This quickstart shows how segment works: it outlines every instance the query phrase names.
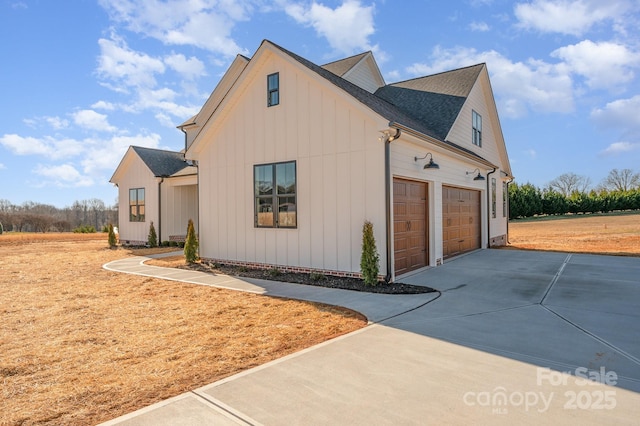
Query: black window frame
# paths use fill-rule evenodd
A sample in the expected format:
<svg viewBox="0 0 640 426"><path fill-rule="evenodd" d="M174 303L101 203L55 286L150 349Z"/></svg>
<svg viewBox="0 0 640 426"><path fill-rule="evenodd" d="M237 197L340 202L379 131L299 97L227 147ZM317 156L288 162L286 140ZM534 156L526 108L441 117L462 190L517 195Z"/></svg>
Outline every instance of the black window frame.
<svg viewBox="0 0 640 426"><path fill-rule="evenodd" d="M279 73L278 72L267 75L267 106L270 107L274 106L279 105L280 94L279 93Z"/></svg>
<svg viewBox="0 0 640 426"><path fill-rule="evenodd" d="M140 188L129 188L129 222L145 222L146 216L146 196L144 187ZM132 195L135 190L135 200ZM139 195L142 194L142 197Z"/></svg>
<svg viewBox="0 0 640 426"><path fill-rule="evenodd" d="M259 228L272 228L297 229L297 165L295 160L291 161L260 164L254 165L254 227ZM293 183L292 188L285 189L286 192L281 192L278 183L278 166L293 165ZM258 176L260 168L267 168L271 167L271 194L261 194ZM293 224L283 224L280 219L280 213L293 212ZM272 216L270 225L261 224L259 217L259 213L271 213ZM259 211L262 206L271 206L270 210L266 211Z"/></svg>
<svg viewBox="0 0 640 426"><path fill-rule="evenodd" d="M482 117L479 113L472 109L472 144L482 148Z"/></svg>

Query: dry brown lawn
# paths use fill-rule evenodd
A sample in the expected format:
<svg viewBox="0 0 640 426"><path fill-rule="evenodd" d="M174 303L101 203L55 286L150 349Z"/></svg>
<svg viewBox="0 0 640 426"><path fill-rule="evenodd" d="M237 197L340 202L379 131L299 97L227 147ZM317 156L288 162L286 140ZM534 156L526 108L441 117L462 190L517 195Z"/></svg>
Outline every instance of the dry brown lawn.
<svg viewBox="0 0 640 426"><path fill-rule="evenodd" d="M367 325L364 317L350 311L318 304L288 300L110 272L102 269L103 263L135 254L146 254L124 249L108 250L106 234L5 234L0 239L0 422L4 425L88 425L104 421L352 331Z"/></svg>
<svg viewBox="0 0 640 426"><path fill-rule="evenodd" d="M640 256L640 214L626 214L624 215L578 216L564 219L550 220L516 221L510 222L509 233L510 247L514 248L584 253L610 254Z"/></svg>

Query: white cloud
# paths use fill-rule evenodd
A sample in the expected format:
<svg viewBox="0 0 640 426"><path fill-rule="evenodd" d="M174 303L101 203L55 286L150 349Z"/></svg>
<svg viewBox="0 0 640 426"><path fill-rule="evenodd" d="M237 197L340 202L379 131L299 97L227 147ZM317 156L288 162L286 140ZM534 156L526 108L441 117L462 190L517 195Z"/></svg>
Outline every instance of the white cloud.
<svg viewBox="0 0 640 426"><path fill-rule="evenodd" d="M114 171L127 150L129 146L133 145L152 148L158 148L160 140L160 135L153 133L149 134L140 134L133 136L115 136L109 139L86 139L84 142L88 147L87 151L80 162L83 167L84 173L88 175L94 175L104 171Z"/></svg>
<svg viewBox="0 0 640 426"><path fill-rule="evenodd" d="M203 0L183 2L173 1L139 0L99 0L100 5L109 13L111 19L115 22L125 24L129 30L155 38L166 44L195 46L212 52L230 56L240 53L245 53L230 36L232 30L237 22L247 20L253 8L251 0Z"/></svg>
<svg viewBox="0 0 640 426"><path fill-rule="evenodd" d="M107 101L103 101L101 100L91 105L91 108L96 109L100 109L104 110L111 111L115 110L116 108L115 104L112 103Z"/></svg>
<svg viewBox="0 0 640 426"><path fill-rule="evenodd" d="M485 32L489 31L490 27L487 23L483 22L472 22L469 26L469 27L472 31Z"/></svg>
<svg viewBox="0 0 640 426"><path fill-rule="evenodd" d="M67 128L69 124L68 120L64 119L62 119L59 117L44 117L45 120L53 129L58 130L62 129Z"/></svg>
<svg viewBox="0 0 640 426"><path fill-rule="evenodd" d="M537 158L537 152L533 149L529 149L524 151L525 155L531 159L534 160Z"/></svg>
<svg viewBox="0 0 640 426"><path fill-rule="evenodd" d="M318 35L326 38L332 48L341 54L351 54L357 51L375 49L370 45L369 38L375 33L373 14L374 16L374 6L363 6L359 0L347 0L334 9L314 1L309 7L296 3L291 3L285 7L285 12L299 23L313 27Z"/></svg>
<svg viewBox="0 0 640 426"><path fill-rule="evenodd" d="M47 178L49 181L43 182L42 186L53 185L60 187L84 187L93 185L94 181L90 178L82 175L70 164L62 164L64 165L47 166L39 165L32 171L38 175Z"/></svg>
<svg viewBox="0 0 640 426"><path fill-rule="evenodd" d="M640 94L631 98L615 100L609 103L603 108L593 110L590 117L599 125L606 128L617 128L622 129L622 134L634 134L638 135L638 140L640 140L640 109Z"/></svg>
<svg viewBox="0 0 640 426"><path fill-rule="evenodd" d="M596 43L589 40L585 40L576 44L563 47L552 52L550 56L563 59L571 71L585 77L587 85L592 88L614 88L631 81L635 77L632 68L640 66L640 53L630 51L626 46L610 42L602 42Z"/></svg>
<svg viewBox="0 0 640 426"><path fill-rule="evenodd" d="M10 151L17 155L40 155L55 159L78 155L84 150L82 142L71 139L56 139L48 136L41 138L27 137L23 137L16 134L6 134L0 138L0 144Z"/></svg>
<svg viewBox="0 0 640 426"><path fill-rule="evenodd" d="M479 52L472 48L459 47L451 49L443 49L437 46L430 55L429 65L417 63L406 69L415 76L432 74L475 64L485 62L491 75L492 84L502 116L515 117L524 116L530 110L541 112L556 112L565 113L573 111L574 107L573 86L572 81L565 68L562 64L556 65L533 59L529 59L524 62L513 62L494 50Z"/></svg>
<svg viewBox="0 0 640 426"><path fill-rule="evenodd" d="M117 131L116 127L112 126L108 123L107 116L103 114L98 113L92 110L81 110L72 114L75 124L85 129L109 132Z"/></svg>
<svg viewBox="0 0 640 426"><path fill-rule="evenodd" d="M632 0L534 0L530 2L517 4L513 10L518 20L518 26L525 29L536 30L545 33L558 33L579 36L591 29L595 25L604 21L612 21L617 25L624 17L625 13L634 8Z"/></svg>
<svg viewBox="0 0 640 426"><path fill-rule="evenodd" d="M605 156L612 156L621 155L636 150L640 150L640 143L622 142L616 142L611 144L604 150L600 152L600 155Z"/></svg>
<svg viewBox="0 0 640 426"><path fill-rule="evenodd" d="M187 58L181 54L173 54L168 56L164 60L165 64L188 79L192 79L206 75L204 64L200 60L195 57Z"/></svg>
<svg viewBox="0 0 640 426"><path fill-rule="evenodd" d="M4 164L0 163L0 170L6 169L6 166Z"/></svg>
<svg viewBox="0 0 640 426"><path fill-rule="evenodd" d="M99 39L99 43L101 51L98 61L98 65L97 72L100 78L110 80L114 82L115 86L107 83L112 89L123 92L128 91L127 87L154 87L156 84L155 74L160 74L165 72L165 66L161 60L152 57L144 53L134 51L128 47L125 41L113 34L111 39Z"/></svg>

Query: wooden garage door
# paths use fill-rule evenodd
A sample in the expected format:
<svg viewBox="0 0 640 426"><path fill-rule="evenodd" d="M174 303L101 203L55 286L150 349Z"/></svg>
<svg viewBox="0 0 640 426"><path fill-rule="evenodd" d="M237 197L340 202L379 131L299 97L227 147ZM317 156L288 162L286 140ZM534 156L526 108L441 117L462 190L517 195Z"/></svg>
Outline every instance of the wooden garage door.
<svg viewBox="0 0 640 426"><path fill-rule="evenodd" d="M394 202L394 234L395 274L399 275L426 266L428 261L427 214L427 184L425 183L394 178L393 192Z"/></svg>
<svg viewBox="0 0 640 426"><path fill-rule="evenodd" d="M480 199L480 191L443 186L443 258L447 258L480 248L481 246Z"/></svg>

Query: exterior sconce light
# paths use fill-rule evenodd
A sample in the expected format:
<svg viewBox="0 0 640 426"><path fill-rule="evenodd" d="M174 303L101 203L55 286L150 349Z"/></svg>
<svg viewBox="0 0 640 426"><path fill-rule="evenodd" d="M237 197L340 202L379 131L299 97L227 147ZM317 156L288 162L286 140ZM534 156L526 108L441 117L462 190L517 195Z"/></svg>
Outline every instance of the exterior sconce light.
<svg viewBox="0 0 640 426"><path fill-rule="evenodd" d="M423 159L427 158L427 156L430 156L430 159L428 163L424 165L423 169L439 169L439 165L433 161L433 155L429 152L423 157L414 157L414 161L422 160Z"/></svg>
<svg viewBox="0 0 640 426"><path fill-rule="evenodd" d="M472 179L475 181L481 181L485 180L485 177L482 176L478 168L476 168L476 169L470 172L466 172L466 175L475 174L473 173L477 172L477 175Z"/></svg>

